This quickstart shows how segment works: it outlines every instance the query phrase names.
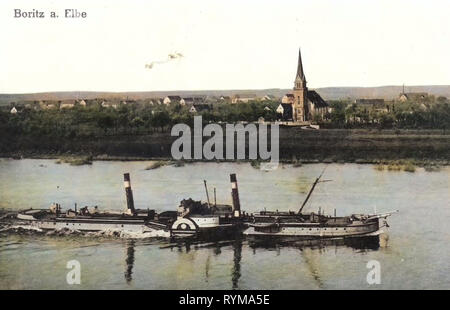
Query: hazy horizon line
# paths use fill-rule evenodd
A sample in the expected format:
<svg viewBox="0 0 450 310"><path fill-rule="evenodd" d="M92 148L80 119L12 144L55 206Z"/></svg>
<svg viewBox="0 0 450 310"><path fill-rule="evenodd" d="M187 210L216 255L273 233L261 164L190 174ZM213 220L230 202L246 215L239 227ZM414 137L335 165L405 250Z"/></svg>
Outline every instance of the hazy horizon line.
<svg viewBox="0 0 450 310"><path fill-rule="evenodd" d="M134 91L136 90L128 91L116 91L94 90L74 90L52 91L23 92L0 92L0 95L17 95L34 94L57 93L79 92L90 93L118 93L116 94L125 93L140 93L163 92L192 92L199 91L203 92L214 91L249 91L253 90L257 91L268 90L275 90L292 89L290 88L270 87L272 88L257 88L237 89L233 88L227 89L190 89L168 90L148 90ZM412 87L429 87L438 86L436 87L449 86L450 88L450 84L435 84L425 85L427 84L419 85L405 85L402 84L398 85L390 85L368 86L336 86L314 87L309 87L309 89L315 89L338 88L372 88L395 87L403 87L403 86L407 88Z"/></svg>

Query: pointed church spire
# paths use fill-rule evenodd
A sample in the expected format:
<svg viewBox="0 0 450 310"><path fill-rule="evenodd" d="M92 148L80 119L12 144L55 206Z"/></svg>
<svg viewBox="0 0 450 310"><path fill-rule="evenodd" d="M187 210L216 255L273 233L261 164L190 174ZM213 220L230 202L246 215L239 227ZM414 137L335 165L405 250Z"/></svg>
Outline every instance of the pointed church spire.
<svg viewBox="0 0 450 310"><path fill-rule="evenodd" d="M300 78L300 80L305 81L305 77L304 75L302 62L301 55L300 47L299 49L298 66L296 78Z"/></svg>

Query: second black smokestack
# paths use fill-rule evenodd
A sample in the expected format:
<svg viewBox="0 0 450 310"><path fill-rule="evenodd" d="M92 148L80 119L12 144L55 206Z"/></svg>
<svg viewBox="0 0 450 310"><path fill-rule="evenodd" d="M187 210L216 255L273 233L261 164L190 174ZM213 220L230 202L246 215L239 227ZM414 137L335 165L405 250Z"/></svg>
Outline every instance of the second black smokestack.
<svg viewBox="0 0 450 310"><path fill-rule="evenodd" d="M240 217L240 202L238 188L236 176L236 174L230 174L230 178L232 189L232 196L233 206L234 216L236 217Z"/></svg>
<svg viewBox="0 0 450 310"><path fill-rule="evenodd" d="M135 214L134 201L132 192L131 188L130 177L129 173L125 173L124 176L124 185L126 194L127 202L127 208L129 213L133 215Z"/></svg>

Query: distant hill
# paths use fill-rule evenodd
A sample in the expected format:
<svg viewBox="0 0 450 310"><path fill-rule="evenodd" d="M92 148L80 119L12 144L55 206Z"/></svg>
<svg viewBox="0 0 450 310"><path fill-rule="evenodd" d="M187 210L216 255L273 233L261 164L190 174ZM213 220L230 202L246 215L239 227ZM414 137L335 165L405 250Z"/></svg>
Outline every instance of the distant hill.
<svg viewBox="0 0 450 310"><path fill-rule="evenodd" d="M353 99L363 98L372 99L374 98L391 99L397 98L399 94L403 91L402 86L381 86L379 87L330 87L317 89L323 98L328 100L339 99L344 99L348 98ZM450 98L450 85L432 85L428 86L405 86L405 92L425 92L437 96L444 96Z"/></svg>
<svg viewBox="0 0 450 310"><path fill-rule="evenodd" d="M114 98L119 99L132 99L136 100L141 99L159 97L163 97L169 95L192 96L197 95L202 96L206 95L213 96L220 96L222 95L229 96L237 94L256 94L257 96L272 95L277 97L281 97L292 90L290 89L282 89L276 88L274 89L242 90L213 90L191 91L179 90L181 91L159 91L137 92L90 92L82 91L60 92L26 93L28 94L0 94L0 104L7 104L11 102L34 100L55 100L78 99L92 99L99 98L110 99ZM402 91L402 86L382 86L380 87L333 87L319 88L315 90L326 100L368 98L375 98L392 99L397 97ZM431 85L429 86L409 86L405 87L405 92L425 92L437 96L444 96L450 98L450 85Z"/></svg>

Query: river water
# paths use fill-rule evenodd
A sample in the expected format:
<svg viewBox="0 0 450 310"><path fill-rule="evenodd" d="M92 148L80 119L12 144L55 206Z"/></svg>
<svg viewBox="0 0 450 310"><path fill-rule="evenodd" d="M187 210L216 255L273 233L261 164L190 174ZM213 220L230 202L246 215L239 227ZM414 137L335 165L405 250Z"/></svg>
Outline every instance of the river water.
<svg viewBox="0 0 450 310"><path fill-rule="evenodd" d="M172 243L159 239L134 239L76 236L52 236L5 233L0 233L0 289L450 289L450 167L429 173L420 167L414 173L399 171L378 171L371 165L345 164L328 164L323 179L333 180L318 185L305 211L317 211L319 207L330 215L337 209L337 215L379 212L396 210L400 212L387 219L390 227L377 248L352 247L339 244L307 244L259 246L246 239L201 244ZM126 204L123 186L123 172L130 172L136 207L173 211L182 199L190 197L197 200L207 200L202 181L207 179L211 197L213 187L217 187L217 202L231 204L229 173L237 173L242 209L250 213L261 210L297 210L308 192L311 184L324 168L325 164L312 164L299 167L284 165L271 172L258 170L245 163L196 163L180 167L166 166L153 170L144 170L150 162L95 162L91 165L79 166L56 164L54 160L20 160L0 159L0 208L15 209L32 208L46 208L54 201L65 207L98 205L100 209L121 210ZM81 284L69 285L65 278L70 270L65 267L69 260L78 260L81 266ZM367 283L368 261L379 261L381 280L379 285Z"/></svg>

